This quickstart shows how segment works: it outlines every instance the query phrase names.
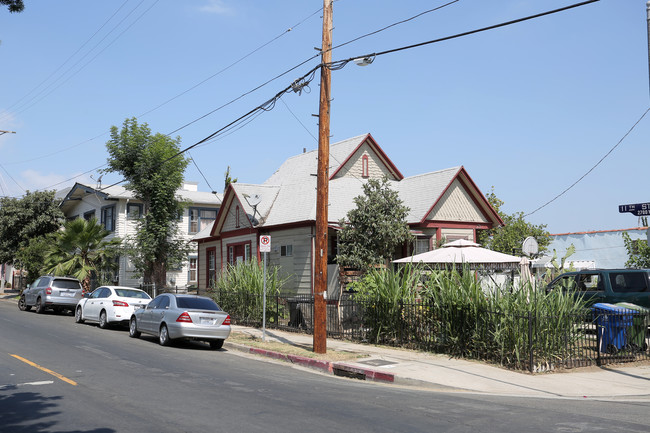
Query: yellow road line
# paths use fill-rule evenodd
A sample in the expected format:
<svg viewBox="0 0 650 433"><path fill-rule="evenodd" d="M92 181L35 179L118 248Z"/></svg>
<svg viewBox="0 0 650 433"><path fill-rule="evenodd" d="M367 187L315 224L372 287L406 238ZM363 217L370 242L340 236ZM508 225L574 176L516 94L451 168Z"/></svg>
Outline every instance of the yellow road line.
<svg viewBox="0 0 650 433"><path fill-rule="evenodd" d="M13 357L38 369L54 376L65 382L66 382L74 386L78 385L76 382L63 376L60 374L39 365L20 356L13 354L9 355Z"/></svg>

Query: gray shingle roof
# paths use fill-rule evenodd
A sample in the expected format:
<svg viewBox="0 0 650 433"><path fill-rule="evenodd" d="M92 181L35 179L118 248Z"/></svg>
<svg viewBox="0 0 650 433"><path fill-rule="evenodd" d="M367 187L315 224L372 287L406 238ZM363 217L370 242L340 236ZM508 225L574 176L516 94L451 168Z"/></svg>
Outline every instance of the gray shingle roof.
<svg viewBox="0 0 650 433"><path fill-rule="evenodd" d="M252 215L253 211L244 198L245 193L250 196L258 194L262 197L257 209L258 227L282 225L306 221L315 221L316 217L317 151L310 151L289 158L261 185L235 183L231 185L247 214ZM405 178L400 181L390 181L391 187L397 191L404 204L410 208L407 219L409 223L420 223L463 167L459 166ZM349 210L355 207L354 198L363 194L363 186L368 180L352 177L341 177L329 181L329 197L328 218L329 222L336 222L346 217ZM334 172L369 135L364 134L330 145L330 173Z"/></svg>
<svg viewBox="0 0 650 433"><path fill-rule="evenodd" d="M187 200L194 204L201 204L220 205L223 198L223 194L215 194L210 192L200 191L192 191L181 189L177 191L179 197L183 200ZM96 188L88 185L78 184L90 190L96 190L104 194L109 198L124 199L134 199L135 196L133 192L120 185L116 185L105 187L98 187Z"/></svg>

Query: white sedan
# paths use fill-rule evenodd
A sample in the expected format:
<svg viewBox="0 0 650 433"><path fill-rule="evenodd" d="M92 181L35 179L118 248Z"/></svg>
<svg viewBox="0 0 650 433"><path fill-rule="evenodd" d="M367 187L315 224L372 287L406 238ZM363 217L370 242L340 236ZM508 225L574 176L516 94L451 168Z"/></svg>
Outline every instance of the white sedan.
<svg viewBox="0 0 650 433"><path fill-rule="evenodd" d="M103 329L114 323L127 323L134 312L139 309L145 307L151 301L151 297L145 292L139 289L117 286L101 286L89 294L85 294L83 298L78 302L75 311L75 322L82 323L87 320L94 321L99 323L99 327Z"/></svg>

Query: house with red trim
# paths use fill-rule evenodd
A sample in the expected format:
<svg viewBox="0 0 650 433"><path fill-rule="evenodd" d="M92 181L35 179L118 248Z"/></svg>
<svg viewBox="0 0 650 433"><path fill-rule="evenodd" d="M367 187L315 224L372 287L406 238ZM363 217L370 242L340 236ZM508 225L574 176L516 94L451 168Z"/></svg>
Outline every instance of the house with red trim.
<svg viewBox="0 0 650 433"><path fill-rule="evenodd" d="M316 191L317 151L304 152L288 159L262 184L231 183L226 189L220 209L212 226L200 232L192 239L198 243L198 289L205 290L227 266L256 257L261 261L261 256L258 248L260 236L271 235L271 251L268 255L268 265L280 267L283 274L290 279L283 291L300 294L313 293L314 245L316 213ZM403 256L427 251L434 248L439 241L461 239L476 240L477 232L504 224L462 165L405 178L369 133L330 145L329 177L328 238L328 291L338 292L338 266L335 262L339 223L355 205L354 198L363 194L363 184L370 179L388 178L392 189L396 190L404 204L410 208L407 221L415 239L414 243L403 247Z"/></svg>

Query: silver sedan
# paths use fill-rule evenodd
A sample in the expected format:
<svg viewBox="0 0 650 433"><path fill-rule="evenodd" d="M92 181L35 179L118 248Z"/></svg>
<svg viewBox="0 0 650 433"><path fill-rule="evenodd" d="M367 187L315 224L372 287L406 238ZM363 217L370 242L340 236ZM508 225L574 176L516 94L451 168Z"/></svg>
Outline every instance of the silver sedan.
<svg viewBox="0 0 650 433"><path fill-rule="evenodd" d="M129 321L129 336L136 339L143 333L158 336L160 345L165 346L175 339L188 339L208 342L213 349L220 349L231 331L230 322L230 316L221 309L211 298L200 296L164 293L154 298L145 308L135 311Z"/></svg>

